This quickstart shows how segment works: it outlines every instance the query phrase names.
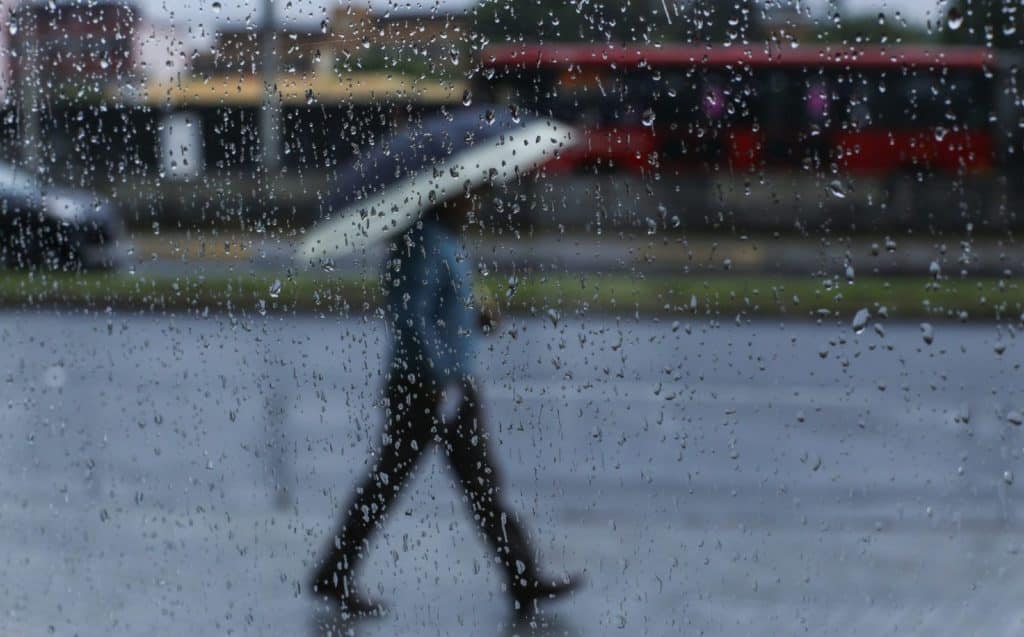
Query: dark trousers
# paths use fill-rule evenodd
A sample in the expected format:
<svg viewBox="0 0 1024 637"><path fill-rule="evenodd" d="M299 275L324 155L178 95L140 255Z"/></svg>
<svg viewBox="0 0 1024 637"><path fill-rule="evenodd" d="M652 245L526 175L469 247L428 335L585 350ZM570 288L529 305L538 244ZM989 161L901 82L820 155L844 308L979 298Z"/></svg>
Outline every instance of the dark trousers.
<svg viewBox="0 0 1024 637"><path fill-rule="evenodd" d="M493 463L489 440L482 421L482 412L472 382L463 382L463 400L451 422L443 422L438 412L441 401L439 392L420 383L409 383L393 378L386 388L386 419L378 461L356 491L329 546L317 578L321 584L347 594L352 575L373 533L405 485L411 473L427 449L437 442L462 487L473 518L485 536L512 589L531 585L536 577L533 557L525 535L501 495L499 474Z"/></svg>

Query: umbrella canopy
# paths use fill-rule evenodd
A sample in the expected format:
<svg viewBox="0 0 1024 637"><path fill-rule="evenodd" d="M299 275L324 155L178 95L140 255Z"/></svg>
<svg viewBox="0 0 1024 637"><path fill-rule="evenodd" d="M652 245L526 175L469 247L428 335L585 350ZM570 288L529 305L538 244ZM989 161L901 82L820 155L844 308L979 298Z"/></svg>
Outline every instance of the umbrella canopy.
<svg viewBox="0 0 1024 637"><path fill-rule="evenodd" d="M340 257L363 250L367 246L405 231L426 211L435 205L484 184L499 185L509 182L554 158L558 151L570 145L573 139L571 126L553 120L522 117L480 109L461 110L455 115L439 115L410 126L358 158L335 175L331 183L328 216L311 231L299 247L295 257L301 260L321 260Z"/></svg>

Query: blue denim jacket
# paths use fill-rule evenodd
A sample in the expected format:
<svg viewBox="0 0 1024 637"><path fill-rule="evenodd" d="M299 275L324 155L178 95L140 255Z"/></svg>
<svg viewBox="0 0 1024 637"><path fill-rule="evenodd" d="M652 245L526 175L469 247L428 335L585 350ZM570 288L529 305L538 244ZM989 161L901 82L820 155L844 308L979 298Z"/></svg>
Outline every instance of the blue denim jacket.
<svg viewBox="0 0 1024 637"><path fill-rule="evenodd" d="M386 288L386 309L394 334L392 354L392 369L404 375L413 374L420 380L432 380L440 387L473 373L474 341L478 327L478 314L474 304L472 269L458 236L435 220L423 220L394 242L384 265L383 282Z"/></svg>

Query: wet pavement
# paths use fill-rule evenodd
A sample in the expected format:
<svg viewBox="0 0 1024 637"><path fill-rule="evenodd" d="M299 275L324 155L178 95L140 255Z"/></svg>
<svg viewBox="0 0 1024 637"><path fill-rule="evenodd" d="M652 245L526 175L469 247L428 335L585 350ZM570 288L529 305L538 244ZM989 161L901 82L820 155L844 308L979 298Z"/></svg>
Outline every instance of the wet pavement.
<svg viewBox="0 0 1024 637"><path fill-rule="evenodd" d="M373 319L328 320L269 317L240 322L143 316L0 314L0 461L1 633L13 635L415 635L944 634L1017 635L1024 629L1020 481L1024 479L1022 345L1014 333L990 324L936 326L933 344L925 345L918 325L891 324L856 335L846 325L756 323L744 326L621 320L510 321L481 353L490 381L484 393L509 492L551 571L584 571L589 585L527 625L511 626L498 578L448 473L435 455L420 470L365 563L364 586L392 607L387 618L325 629L326 618L304 595L306 571L378 437L377 391L387 334Z"/></svg>

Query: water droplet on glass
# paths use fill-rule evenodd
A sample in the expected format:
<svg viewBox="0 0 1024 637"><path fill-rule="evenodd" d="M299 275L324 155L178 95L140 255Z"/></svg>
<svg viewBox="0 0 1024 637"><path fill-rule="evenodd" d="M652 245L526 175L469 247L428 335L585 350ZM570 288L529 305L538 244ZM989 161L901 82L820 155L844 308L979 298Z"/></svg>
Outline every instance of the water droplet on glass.
<svg viewBox="0 0 1024 637"><path fill-rule="evenodd" d="M655 114L652 109L648 108L643 113L641 123L646 127L652 127L656 118Z"/></svg>
<svg viewBox="0 0 1024 637"><path fill-rule="evenodd" d="M221 11L222 7L222 3L218 1L216 1L211 4L212 8L215 13L219 13Z"/></svg>
<svg viewBox="0 0 1024 637"><path fill-rule="evenodd" d="M947 24L950 30L954 31L957 30L962 26L964 18L962 13L958 7L954 6L949 9L947 16Z"/></svg>
<svg viewBox="0 0 1024 637"><path fill-rule="evenodd" d="M553 308L549 308L546 313L546 315L553 325L557 327L561 319L561 313L557 309Z"/></svg>
<svg viewBox="0 0 1024 637"><path fill-rule="evenodd" d="M472 94L470 90L466 89L462 97L462 104L467 107L472 104Z"/></svg>
<svg viewBox="0 0 1024 637"><path fill-rule="evenodd" d="M926 322L920 324L921 334L922 332L922 338L927 345L931 345L934 339L934 331L932 325Z"/></svg>
<svg viewBox="0 0 1024 637"><path fill-rule="evenodd" d="M62 366L57 365L47 368L44 374L44 382L47 387L56 389L64 386L67 376L65 371Z"/></svg>
<svg viewBox="0 0 1024 637"><path fill-rule="evenodd" d="M1003 481L1008 485L1012 485L1014 481L1014 475L1012 471L1006 470L1003 474Z"/></svg>
<svg viewBox="0 0 1024 637"><path fill-rule="evenodd" d="M270 297L275 299L279 298L282 286L281 280L275 279L269 288L268 293Z"/></svg>
<svg viewBox="0 0 1024 637"><path fill-rule="evenodd" d="M1024 416L1020 411L1012 410L1007 413L1006 417L1008 422L1013 425L1017 426L1021 426L1024 422Z"/></svg>
<svg viewBox="0 0 1024 637"><path fill-rule="evenodd" d="M833 180L829 182L827 189L828 193L834 197L840 199L844 199L846 196L846 192L844 187L842 183L838 180Z"/></svg>
<svg viewBox="0 0 1024 637"><path fill-rule="evenodd" d="M519 282L518 278L514 274L508 278L508 287L506 291L506 298L511 299L515 294L518 288Z"/></svg>
<svg viewBox="0 0 1024 637"><path fill-rule="evenodd" d="M870 318L870 314L869 310L865 308L860 308L855 314L852 321L851 326L856 335L862 333L866 327Z"/></svg>

